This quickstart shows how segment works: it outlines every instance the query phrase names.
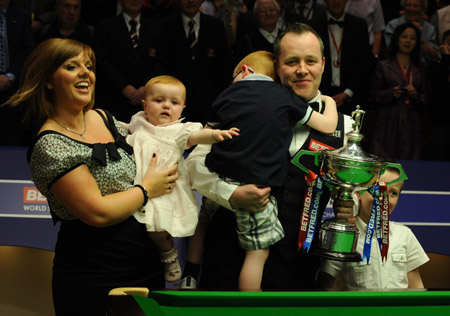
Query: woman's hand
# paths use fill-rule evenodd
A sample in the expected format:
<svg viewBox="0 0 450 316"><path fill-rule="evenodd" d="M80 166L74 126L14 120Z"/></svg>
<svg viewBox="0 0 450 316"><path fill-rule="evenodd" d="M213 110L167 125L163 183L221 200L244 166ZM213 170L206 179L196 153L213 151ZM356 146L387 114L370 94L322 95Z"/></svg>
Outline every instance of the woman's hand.
<svg viewBox="0 0 450 316"><path fill-rule="evenodd" d="M407 90L407 93L410 95L417 95L417 91L413 85L411 84L410 84L406 86Z"/></svg>
<svg viewBox="0 0 450 316"><path fill-rule="evenodd" d="M166 169L158 171L155 170L156 167L157 157L155 153L152 159L151 159L149 167L145 176L141 184L145 187L148 192L150 198L158 196L165 194L171 193L176 184L175 182L178 178L178 173L177 171L178 165L176 164Z"/></svg>
<svg viewBox="0 0 450 316"><path fill-rule="evenodd" d="M243 209L249 212L259 212L264 210L268 203L271 189L270 187L259 186L252 184L246 184L238 187L233 193L229 200L230 204L233 208L239 209Z"/></svg>
<svg viewBox="0 0 450 316"><path fill-rule="evenodd" d="M403 92L400 86L401 85L397 85L392 88L392 92L393 96L397 99L400 98Z"/></svg>

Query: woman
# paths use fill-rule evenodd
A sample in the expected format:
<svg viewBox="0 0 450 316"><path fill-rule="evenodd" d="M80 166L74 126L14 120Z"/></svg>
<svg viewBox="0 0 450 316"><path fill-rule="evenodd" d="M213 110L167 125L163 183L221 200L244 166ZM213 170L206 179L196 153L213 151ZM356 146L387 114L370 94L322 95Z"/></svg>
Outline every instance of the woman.
<svg viewBox="0 0 450 316"><path fill-rule="evenodd" d="M420 111L425 110L430 91L430 86L420 61L420 33L417 27L410 23L401 25L394 31L386 60L382 60L377 64L372 81L371 95L378 114L372 130L372 137L369 151L377 155L397 159L419 159L421 155L421 124Z"/></svg>
<svg viewBox="0 0 450 316"><path fill-rule="evenodd" d="M156 157L151 161L149 169L140 186L132 186L136 170L132 148L123 140L128 130L106 111L93 110L95 79L95 56L90 47L76 41L64 39L50 39L40 44L27 59L21 86L8 102L14 106L24 102L26 106L25 120L37 116L45 120L27 154L33 180L39 190L47 197L54 220L61 222L56 245L53 272L53 298L56 315L105 315L104 299L111 288L122 286L164 287L163 270L156 247L149 239L144 226L138 223L131 215L145 204L149 198L169 193L178 177L176 165L161 171L155 171Z"/></svg>

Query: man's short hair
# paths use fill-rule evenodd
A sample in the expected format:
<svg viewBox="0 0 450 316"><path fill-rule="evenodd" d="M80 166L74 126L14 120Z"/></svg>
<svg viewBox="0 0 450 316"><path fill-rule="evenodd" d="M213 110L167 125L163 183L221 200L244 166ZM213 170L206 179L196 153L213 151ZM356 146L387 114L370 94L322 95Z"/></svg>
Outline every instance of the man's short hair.
<svg viewBox="0 0 450 316"><path fill-rule="evenodd" d="M422 7L423 11L426 11L428 7L428 0L421 0L419 1ZM401 5L404 10L406 5L407 0L401 0Z"/></svg>
<svg viewBox="0 0 450 316"><path fill-rule="evenodd" d="M323 58L324 54L324 45L322 40L320 36L310 25L304 23L296 22L298 23L293 23L288 25L284 30L277 38L274 43L274 53L276 60L278 60L281 53L281 51L280 44L283 37L287 34L291 33L296 35L300 35L308 33L311 33L318 39L322 56Z"/></svg>
<svg viewBox="0 0 450 316"><path fill-rule="evenodd" d="M262 0L256 0L253 7L253 14L256 16L259 12L258 13L259 7L259 2ZM276 0L272 0L275 6L275 8L277 9L278 13L281 9L277 1Z"/></svg>

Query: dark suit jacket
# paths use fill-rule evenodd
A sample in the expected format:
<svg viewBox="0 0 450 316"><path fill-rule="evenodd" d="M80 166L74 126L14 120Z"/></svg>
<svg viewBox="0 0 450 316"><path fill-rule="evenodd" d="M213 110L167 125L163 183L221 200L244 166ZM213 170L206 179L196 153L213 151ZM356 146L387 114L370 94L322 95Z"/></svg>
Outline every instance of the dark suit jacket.
<svg viewBox="0 0 450 316"><path fill-rule="evenodd" d="M266 51L273 52L273 44L267 41L267 40L261 33L258 29L255 30L244 35L239 38L234 46L232 57L232 62L231 66L234 67L246 56L251 53L257 51L262 50Z"/></svg>
<svg viewBox="0 0 450 316"><path fill-rule="evenodd" d="M319 18L326 12L326 7L320 4L313 3L312 9L310 15L311 19L306 19L297 13L295 7L295 0L285 1L284 7L285 17L285 21L286 25L293 23L298 22L306 23L311 25L316 23Z"/></svg>
<svg viewBox="0 0 450 316"><path fill-rule="evenodd" d="M7 22L7 33L8 41L9 59L10 63L8 71L14 74L18 81L20 77L23 65L27 56L33 49L35 45L33 32L31 28L31 14L25 10L11 6L8 7L6 16Z"/></svg>
<svg viewBox="0 0 450 316"><path fill-rule="evenodd" d="M123 96L122 91L128 84L137 88L144 86L149 79L155 76L167 73L168 62L167 47L162 30L162 25L141 17L141 26L139 32L139 44L137 48L133 48L126 23L122 14L102 21L96 26L94 46L97 59L97 94L96 101L98 106L110 109L113 115L128 122L132 115L142 109L140 106L134 106Z"/></svg>
<svg viewBox="0 0 450 316"><path fill-rule="evenodd" d="M17 90L24 64L26 58L35 46L33 32L31 28L31 13L19 8L8 6L6 17L7 25L7 34L9 58L9 67L6 72L13 73L16 79L11 87L4 91L0 92L0 105L4 102ZM22 127L21 123L22 117L22 107L17 107L13 109L8 106L0 107L0 145L16 145L25 146L29 144L29 131Z"/></svg>
<svg viewBox="0 0 450 316"><path fill-rule="evenodd" d="M60 31L60 26L57 19L54 19L51 23L46 25L42 27L39 33L38 39L37 39L39 43L45 40L52 38L66 38L76 40L84 43L92 47L95 31L94 27L85 23L84 20L80 19L75 31L68 36L64 36Z"/></svg>
<svg viewBox="0 0 450 316"><path fill-rule="evenodd" d="M346 13L344 20L344 28L342 42L339 92L343 92L347 88L351 89L354 93L353 102L364 102L367 95L367 87L368 81L371 75L370 61L372 57L369 41L367 26L365 20L350 14ZM336 94L336 88L331 87L332 71L332 63L330 50L333 44L329 39L329 32L327 18L324 13L316 24L312 26L317 30L324 43L325 67L320 87L321 92L327 95Z"/></svg>
<svg viewBox="0 0 450 316"><path fill-rule="evenodd" d="M231 77L231 71L229 71L229 55L224 25L222 21L209 15L201 14L200 19L200 28L197 42L193 49L196 58L192 59L192 53L187 42L186 35L183 25L181 15L179 14L165 21L165 27L166 35L169 40L170 70L170 74L178 78L185 84L187 91L187 101L183 116L189 121L193 121L206 123L208 113L211 105L217 96L228 84Z"/></svg>

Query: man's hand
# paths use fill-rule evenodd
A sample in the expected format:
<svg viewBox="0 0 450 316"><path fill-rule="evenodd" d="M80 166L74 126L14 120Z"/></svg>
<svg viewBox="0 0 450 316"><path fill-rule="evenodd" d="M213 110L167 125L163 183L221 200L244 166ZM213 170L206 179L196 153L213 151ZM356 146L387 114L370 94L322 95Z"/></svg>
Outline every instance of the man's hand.
<svg viewBox="0 0 450 316"><path fill-rule="evenodd" d="M332 97L335 101L336 102L336 106L338 107L342 106L345 102L346 101L349 99L349 95L347 95L347 94L343 92L333 96Z"/></svg>
<svg viewBox="0 0 450 316"><path fill-rule="evenodd" d="M140 105L142 100L143 100L144 94L144 88L143 86L138 88L139 89L134 88L132 85L128 85L122 90L122 94L128 99L129 99L131 104L136 105Z"/></svg>
<svg viewBox="0 0 450 316"><path fill-rule="evenodd" d="M268 203L271 189L270 187L259 186L252 184L246 184L238 187L233 193L229 200L231 206L235 209L243 209L249 212L259 212L264 210Z"/></svg>
<svg viewBox="0 0 450 316"><path fill-rule="evenodd" d="M349 224L353 224L357 221L356 220L353 214L353 207L354 203L352 200L348 201L344 201L339 199L335 199L337 200L334 200L333 207L336 218L340 218L347 219L347 223Z"/></svg>

